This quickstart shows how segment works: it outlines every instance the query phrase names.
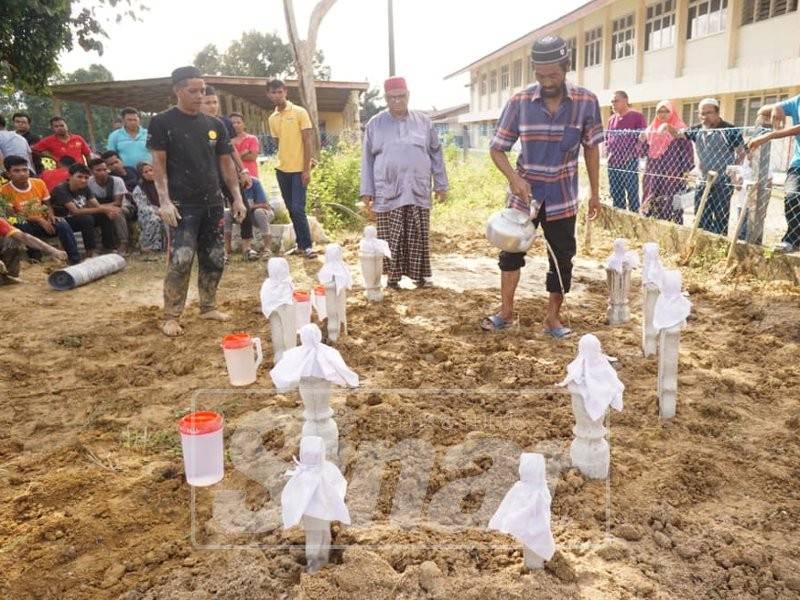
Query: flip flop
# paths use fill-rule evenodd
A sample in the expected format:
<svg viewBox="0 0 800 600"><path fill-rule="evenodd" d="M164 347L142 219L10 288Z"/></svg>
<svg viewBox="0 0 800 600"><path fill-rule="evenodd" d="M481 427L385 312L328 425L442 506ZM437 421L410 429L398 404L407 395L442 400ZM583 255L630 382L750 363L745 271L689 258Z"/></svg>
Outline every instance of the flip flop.
<svg viewBox="0 0 800 600"><path fill-rule="evenodd" d="M480 323L480 327L485 331L498 331L510 327L513 323L503 319L498 315L496 314L485 317Z"/></svg>
<svg viewBox="0 0 800 600"><path fill-rule="evenodd" d="M572 332L572 330L563 326L553 328L545 328L544 333L556 339L562 339L568 337Z"/></svg>

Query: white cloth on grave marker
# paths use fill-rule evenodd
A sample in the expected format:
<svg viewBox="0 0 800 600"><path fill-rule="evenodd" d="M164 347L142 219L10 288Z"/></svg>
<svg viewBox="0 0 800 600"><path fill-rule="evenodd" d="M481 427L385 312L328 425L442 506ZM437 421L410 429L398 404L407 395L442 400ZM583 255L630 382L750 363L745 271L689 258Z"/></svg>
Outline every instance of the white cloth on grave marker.
<svg viewBox="0 0 800 600"><path fill-rule="evenodd" d="M285 473L290 477L281 494L281 501L283 525L285 530L299 523L304 515L328 521L338 521L345 524L350 524L349 511L344 500L347 488L347 482L336 465L327 461L325 457L325 447L323 439L317 436L303 436L300 443L300 460L295 459L296 466Z"/></svg>
<svg viewBox="0 0 800 600"><path fill-rule="evenodd" d="M682 278L680 270L666 270L663 275L660 295L655 304L653 318L653 325L656 330L667 329L683 323L691 312L691 301L682 294Z"/></svg>
<svg viewBox="0 0 800 600"><path fill-rule="evenodd" d="M541 454L533 453L521 453L519 469L520 481L516 482L506 494L501 503L489 522L488 528L506 533L512 536L545 560L549 560L555 552L555 544L551 530L551 498L546 481L545 459Z"/></svg>
<svg viewBox="0 0 800 600"><path fill-rule="evenodd" d="M289 265L285 258L279 257L273 257L268 260L267 267L268 276L263 283L260 291L261 305L263 314L268 318L272 312L280 306L285 304L292 305L293 301L292 295L294 290L294 286L291 278Z"/></svg>
<svg viewBox="0 0 800 600"><path fill-rule="evenodd" d="M577 357L567 367L567 377L557 385L566 386L570 383L575 383L583 399L586 411L592 420L596 420L602 417L609 406L618 411L623 410L623 394L625 387L610 362L610 358L603 353L599 339L592 334L585 334L579 340Z"/></svg>
<svg viewBox="0 0 800 600"><path fill-rule="evenodd" d="M323 284L327 285L332 282L335 283L336 293L340 293L344 289L348 289L352 287L352 277L347 266L342 259L342 248L337 244L330 244L326 247L325 256L325 262L318 274L318 280Z"/></svg>
<svg viewBox="0 0 800 600"><path fill-rule="evenodd" d="M642 279L642 284L653 284L660 288L664 270L663 266L660 259L658 243L652 242L648 242L642 245L643 252Z"/></svg>
<svg viewBox="0 0 800 600"><path fill-rule="evenodd" d="M360 384L358 375L347 367L340 353L335 349L321 342L322 336L319 327L314 323L309 323L299 329L301 345L285 351L281 359L269 373L276 388L280 390L292 389L298 385L301 378L312 377L326 380L337 385L349 387L356 387Z"/></svg>
<svg viewBox="0 0 800 600"><path fill-rule="evenodd" d="M639 258L636 252L627 250L627 241L623 238L616 238L613 243L613 253L609 258L607 264L607 268L611 269L621 274L625 268L632 269L639 267Z"/></svg>
<svg viewBox="0 0 800 600"><path fill-rule="evenodd" d="M363 231L363 238L360 243L360 252L365 255L382 255L390 259L391 259L391 252L388 241L381 239L377 237L377 228L373 225L367 225Z"/></svg>

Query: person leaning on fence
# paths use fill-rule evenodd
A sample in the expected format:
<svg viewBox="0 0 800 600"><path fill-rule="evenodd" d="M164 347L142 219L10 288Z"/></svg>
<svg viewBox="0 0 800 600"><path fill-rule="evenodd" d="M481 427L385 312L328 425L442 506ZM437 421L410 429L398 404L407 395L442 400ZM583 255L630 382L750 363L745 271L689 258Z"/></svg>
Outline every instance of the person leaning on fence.
<svg viewBox="0 0 800 600"><path fill-rule="evenodd" d="M615 91L610 104L614 113L610 118L605 133L609 187L614 207L639 213L639 178L638 169L639 147L639 133L647 127L645 119L641 113L630 108L628 96L624 90Z"/></svg>
<svg viewBox="0 0 800 600"><path fill-rule="evenodd" d="M699 124L680 130L668 123L666 129L675 138L687 139L694 143L703 180L696 190L694 201L696 215L705 189L709 171L716 171L717 178L709 193L705 209L700 218L699 227L712 233L727 235L730 212L730 205L734 187L727 173L728 166L742 163L744 155L744 142L741 129L721 118L719 102L713 98L704 98L698 105Z"/></svg>
<svg viewBox="0 0 800 600"><path fill-rule="evenodd" d="M578 208L578 157L582 146L591 191L588 203L588 218L595 219L601 209L599 194L599 145L604 139L599 103L594 93L566 81L566 74L570 68L569 52L563 39L557 36L547 36L534 43L531 54L532 65L537 83L512 96L502 111L490 148L492 160L509 182L509 206L532 216L535 224L541 226L546 241L551 249L546 283L549 299L544 325L547 335L560 339L572 332L560 322L560 309L566 293L570 290L573 258L577 247L575 233ZM481 327L485 330L498 330L509 326L512 320L514 296L526 254L502 251L499 258L501 274L501 308L498 312L482 320ZM521 150L515 169L510 165L507 154L520 138Z"/></svg>
<svg viewBox="0 0 800 600"><path fill-rule="evenodd" d="M392 77L383 82L387 108L370 119L365 128L362 156L360 194L365 206L377 216L378 237L388 242L392 257L384 259L384 272L388 273L388 287L397 288L403 275L412 279L418 287L428 286L431 275L429 230L431 202L431 178L437 199L444 201L448 187L441 141L429 118L421 112L408 109L409 90L403 77Z"/></svg>
<svg viewBox="0 0 800 600"><path fill-rule="evenodd" d="M784 208L787 230L780 243L774 251L786 253L800 251L800 94L779 103L764 106L759 109L757 125L765 126L772 125L773 130L766 132L754 137L747 142L747 150L753 151L771 140L794 136L794 153L786 177L784 185ZM791 118L793 123L792 127L785 128L785 120L787 116Z"/></svg>
<svg viewBox="0 0 800 600"><path fill-rule="evenodd" d="M686 192L686 174L694 168L694 158L691 144L686 138L676 139L667 131L668 126L678 131L688 128L677 114L671 101L663 99L657 106L654 119L640 138L643 143L642 151L647 161L642 183L643 191L642 215L683 224L683 207L674 198Z"/></svg>

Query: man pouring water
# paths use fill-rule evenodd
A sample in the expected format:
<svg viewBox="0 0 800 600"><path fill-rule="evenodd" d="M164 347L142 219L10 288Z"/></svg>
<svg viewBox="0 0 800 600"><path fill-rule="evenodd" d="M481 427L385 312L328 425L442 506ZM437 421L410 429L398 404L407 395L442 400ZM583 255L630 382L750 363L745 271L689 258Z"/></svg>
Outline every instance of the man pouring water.
<svg viewBox="0 0 800 600"><path fill-rule="evenodd" d="M561 321L560 310L565 295L570 289L573 259L577 247L575 233L578 208L578 156L582 145L590 184L589 219L595 219L600 212L599 187L599 145L603 140L603 128L598 100L592 92L567 82L565 76L570 67L570 56L564 40L557 36L547 36L535 41L530 55L537 82L513 96L503 110L490 146L491 159L509 182L509 207L531 214L534 224L541 227L546 241L551 249L546 283L549 299L544 324L544 332L558 340L572 333ZM508 327L512 323L514 295L520 278L520 269L525 263L525 253L501 251L499 259L501 274L501 306L498 312L483 319L480 326L488 332ZM510 164L507 154L518 139L522 143L516 169Z"/></svg>

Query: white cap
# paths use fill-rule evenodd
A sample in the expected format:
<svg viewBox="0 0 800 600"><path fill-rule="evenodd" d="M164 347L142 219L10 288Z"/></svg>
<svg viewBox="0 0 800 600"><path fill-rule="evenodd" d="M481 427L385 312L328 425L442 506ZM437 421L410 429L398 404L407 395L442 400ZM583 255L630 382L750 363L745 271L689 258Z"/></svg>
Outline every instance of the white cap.
<svg viewBox="0 0 800 600"><path fill-rule="evenodd" d="M717 99L708 97L703 99L698 103L698 107L700 107L706 105L710 105L714 106L718 108L720 107L720 103Z"/></svg>

